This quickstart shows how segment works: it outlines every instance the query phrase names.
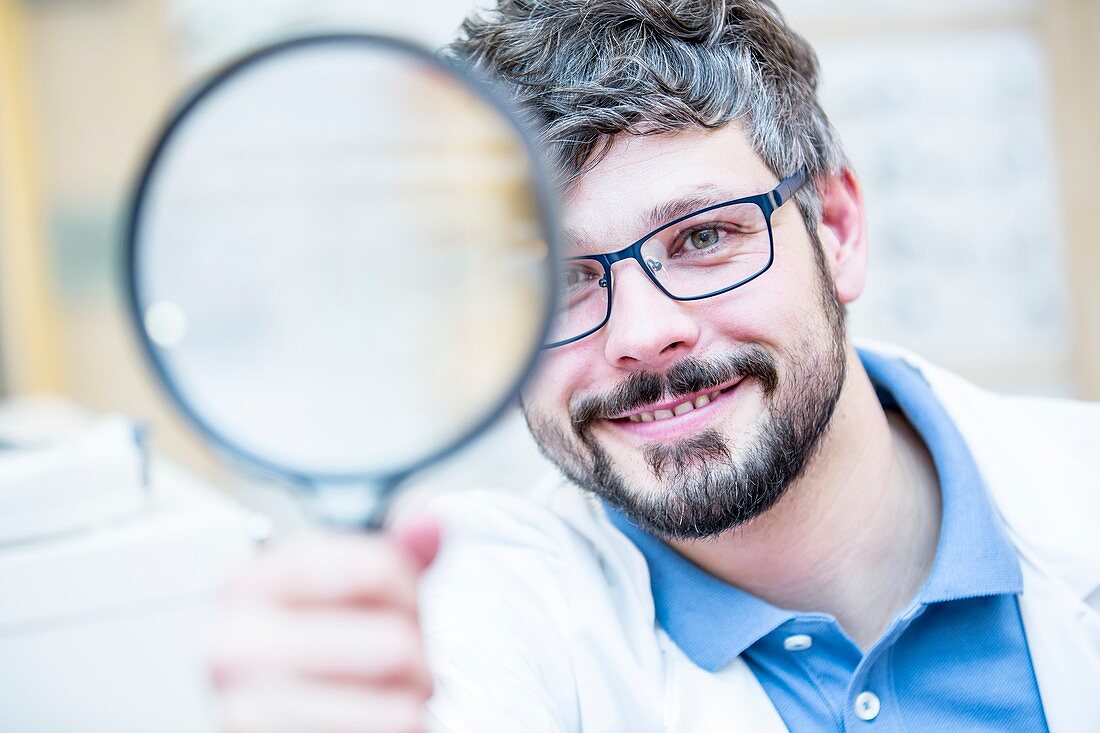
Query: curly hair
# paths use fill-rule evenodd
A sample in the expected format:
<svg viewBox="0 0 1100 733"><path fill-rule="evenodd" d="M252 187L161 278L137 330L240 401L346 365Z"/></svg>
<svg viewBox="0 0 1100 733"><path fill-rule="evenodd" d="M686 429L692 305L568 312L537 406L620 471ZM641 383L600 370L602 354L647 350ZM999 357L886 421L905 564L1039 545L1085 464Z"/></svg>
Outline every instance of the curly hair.
<svg viewBox="0 0 1100 733"><path fill-rule="evenodd" d="M616 134L647 135L692 127L718 128L732 121L741 121L757 153L779 179L805 167L813 181L834 173L847 164L841 144L816 96L819 69L816 55L806 40L791 29L771 0L500 0L495 8L467 17L457 38L442 53L484 74L505 88L559 166L565 186L589 170L608 152ZM796 198L811 233L820 216L821 198L817 186L805 186Z"/></svg>

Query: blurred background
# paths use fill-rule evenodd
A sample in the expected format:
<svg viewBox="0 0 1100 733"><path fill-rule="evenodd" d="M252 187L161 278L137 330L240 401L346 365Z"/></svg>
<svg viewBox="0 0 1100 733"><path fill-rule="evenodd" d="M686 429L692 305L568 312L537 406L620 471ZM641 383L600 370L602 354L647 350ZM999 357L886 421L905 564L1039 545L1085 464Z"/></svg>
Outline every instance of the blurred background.
<svg viewBox="0 0 1100 733"><path fill-rule="evenodd" d="M851 310L854 333L903 344L983 385L1002 390L1100 399L1100 242L1095 219L1100 199L1100 2L1093 0L833 0L788 0L779 6L817 48L823 65L822 95L867 189L873 266L866 295ZM435 46L448 40L474 5L468 0L406 0L400 3L332 0L0 0L0 394L11 396L53 391L96 411L118 411L152 423L154 447L204 472L215 466L154 385L131 334L122 301L120 247L123 216L138 165L172 104L190 83L254 44L302 29L359 27L396 33Z"/></svg>

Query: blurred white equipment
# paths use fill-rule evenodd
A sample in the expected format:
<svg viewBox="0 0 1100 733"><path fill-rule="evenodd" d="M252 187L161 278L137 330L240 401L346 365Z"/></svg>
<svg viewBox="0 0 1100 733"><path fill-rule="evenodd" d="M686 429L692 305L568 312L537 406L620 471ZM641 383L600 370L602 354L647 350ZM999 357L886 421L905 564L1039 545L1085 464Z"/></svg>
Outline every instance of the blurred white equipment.
<svg viewBox="0 0 1100 733"><path fill-rule="evenodd" d="M143 481L144 454L134 439L133 425L122 418L96 419L50 400L0 408L0 434L6 445L0 456L0 730L23 733L205 733L213 731L204 660L205 640L218 587L248 560L264 522L170 465L152 462L148 488Z"/></svg>
<svg viewBox="0 0 1100 733"><path fill-rule="evenodd" d="M35 400L9 403L0 407L0 545L42 538L62 532L81 529L108 520L140 511L146 501L145 461L140 431L131 421L119 416L94 419L61 401Z"/></svg>

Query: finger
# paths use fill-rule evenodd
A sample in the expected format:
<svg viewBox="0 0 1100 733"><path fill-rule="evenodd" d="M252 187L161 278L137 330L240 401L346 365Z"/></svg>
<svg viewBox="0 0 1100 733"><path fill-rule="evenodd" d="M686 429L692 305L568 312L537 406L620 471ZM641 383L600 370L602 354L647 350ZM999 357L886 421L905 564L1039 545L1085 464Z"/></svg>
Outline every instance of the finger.
<svg viewBox="0 0 1100 733"><path fill-rule="evenodd" d="M425 708L422 700L406 694L298 682L292 684L243 687L221 696L218 702L218 715L223 733L425 733Z"/></svg>
<svg viewBox="0 0 1100 733"><path fill-rule="evenodd" d="M224 614L211 639L210 664L215 684L222 689L267 678L297 678L323 680L352 685L400 686L426 700L432 693L432 681L419 628L414 618L406 614L383 611L284 610L260 607L241 607Z"/></svg>
<svg viewBox="0 0 1100 733"><path fill-rule="evenodd" d="M287 605L336 604L363 605L388 605L412 609L415 605L418 562L389 538L382 535L328 533L293 539L275 546L261 555L254 565L231 583L225 594L229 603L264 601Z"/></svg>
<svg viewBox="0 0 1100 733"><path fill-rule="evenodd" d="M438 553L441 541L441 528L438 520L430 515L421 515L399 525L393 529L393 539L396 544L407 552L416 562L418 567L421 571L427 568Z"/></svg>

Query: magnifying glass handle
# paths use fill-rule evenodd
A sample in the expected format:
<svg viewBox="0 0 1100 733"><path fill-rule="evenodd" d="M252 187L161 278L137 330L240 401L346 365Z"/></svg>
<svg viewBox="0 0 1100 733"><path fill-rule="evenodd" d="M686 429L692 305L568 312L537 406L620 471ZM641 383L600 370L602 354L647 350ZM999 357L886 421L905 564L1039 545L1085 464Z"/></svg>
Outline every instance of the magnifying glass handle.
<svg viewBox="0 0 1100 733"><path fill-rule="evenodd" d="M389 481L367 483L313 484L308 491L310 507L314 516L327 526L338 529L368 531L380 531L383 527L394 493L395 482Z"/></svg>

